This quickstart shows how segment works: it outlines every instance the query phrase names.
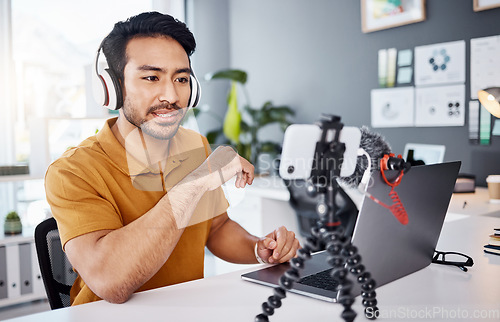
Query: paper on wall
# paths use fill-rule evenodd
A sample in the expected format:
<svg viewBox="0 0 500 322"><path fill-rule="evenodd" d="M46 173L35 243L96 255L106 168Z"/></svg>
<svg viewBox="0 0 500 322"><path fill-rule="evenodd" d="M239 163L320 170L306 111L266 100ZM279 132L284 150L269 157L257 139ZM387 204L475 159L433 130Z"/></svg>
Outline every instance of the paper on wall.
<svg viewBox="0 0 500 322"><path fill-rule="evenodd" d="M379 86L384 87L388 86L387 85L387 49L380 49L378 52L378 72Z"/></svg>
<svg viewBox="0 0 500 322"><path fill-rule="evenodd" d="M465 123L465 85L461 84L459 85L424 87L416 88L415 93L416 98L415 117L415 125L420 127L431 126L463 126Z"/></svg>
<svg viewBox="0 0 500 322"><path fill-rule="evenodd" d="M500 119L495 119L493 128L492 133L492 135L499 136L500 136Z"/></svg>
<svg viewBox="0 0 500 322"><path fill-rule="evenodd" d="M398 88L375 89L371 91L371 123L372 127L405 127L414 125L414 87L400 87Z"/></svg>
<svg viewBox="0 0 500 322"><path fill-rule="evenodd" d="M421 46L415 47L415 86L422 86L457 83L464 83L466 74L465 45L465 40Z"/></svg>
<svg viewBox="0 0 500 322"><path fill-rule="evenodd" d="M480 139L480 145L489 145L491 142L491 115L481 103L480 106L480 131L479 129L480 135L479 133Z"/></svg>
<svg viewBox="0 0 500 322"><path fill-rule="evenodd" d="M472 99L477 99L477 95L478 91L489 87L500 86L500 35L495 36L471 39L471 57L470 70L471 68L470 77L471 77L470 84L470 95Z"/></svg>
<svg viewBox="0 0 500 322"><path fill-rule="evenodd" d="M412 55L413 53L411 49L407 49L405 50L401 50L398 52L398 56L397 61L399 67L404 66L410 66L412 63Z"/></svg>
<svg viewBox="0 0 500 322"><path fill-rule="evenodd" d="M469 116L468 120L469 126L469 143L474 144L479 144L479 129L480 125L479 112L479 102L477 101L470 101L469 104Z"/></svg>
<svg viewBox="0 0 500 322"><path fill-rule="evenodd" d="M412 73L413 71L412 67L401 67L398 69L397 80L397 84L410 84L412 80Z"/></svg>
<svg viewBox="0 0 500 322"><path fill-rule="evenodd" d="M395 48L389 48L387 51L387 87L394 87L395 83L396 75L396 67L397 53L397 49Z"/></svg>

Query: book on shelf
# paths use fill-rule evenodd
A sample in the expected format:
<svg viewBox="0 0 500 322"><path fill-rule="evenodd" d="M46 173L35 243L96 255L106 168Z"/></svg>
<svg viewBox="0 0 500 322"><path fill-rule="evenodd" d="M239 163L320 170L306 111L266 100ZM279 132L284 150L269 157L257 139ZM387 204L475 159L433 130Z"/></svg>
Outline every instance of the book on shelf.
<svg viewBox="0 0 500 322"><path fill-rule="evenodd" d="M489 244L492 245L496 246L500 246L500 235L494 235L494 234L489 236Z"/></svg>
<svg viewBox="0 0 500 322"><path fill-rule="evenodd" d="M500 246L489 245L485 245L484 248L484 252L493 254L500 255Z"/></svg>
<svg viewBox="0 0 500 322"><path fill-rule="evenodd" d="M494 234L490 235L489 238L489 243L488 245L484 245L483 249L485 253L491 254L500 255L500 228L495 228L494 230Z"/></svg>
<svg viewBox="0 0 500 322"><path fill-rule="evenodd" d="M0 176L19 175L29 174L29 166L27 165L3 165L1 166L0 167Z"/></svg>

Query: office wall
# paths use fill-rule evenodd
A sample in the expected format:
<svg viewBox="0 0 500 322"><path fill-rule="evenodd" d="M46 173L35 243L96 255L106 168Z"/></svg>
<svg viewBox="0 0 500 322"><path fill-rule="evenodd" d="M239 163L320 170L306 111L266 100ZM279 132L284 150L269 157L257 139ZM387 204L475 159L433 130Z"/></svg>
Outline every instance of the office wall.
<svg viewBox="0 0 500 322"><path fill-rule="evenodd" d="M467 71L469 71L470 39L500 34L500 8L475 13L472 9L472 0L426 0L427 19L422 22L365 34L361 32L360 0L343 1L321 0L229 0L227 4L229 16L229 67L245 69L249 72L248 90L256 107L270 98L277 104L288 104L296 110L296 123L310 123L315 121L321 113L333 113L341 116L345 124L355 126L370 125L370 89L378 88L377 71L377 51L382 48L412 49L416 46L459 40L466 40L467 62ZM375 129L385 136L396 153L402 153L406 142L437 144L443 144L447 147L445 160L459 160L463 161L462 172L475 173L478 177L478 183L484 185L484 178L489 173L500 173L500 137L492 137L492 144L488 146L469 145L467 123L462 127L420 127ZM466 102L470 101L469 76L467 72L466 87ZM213 19L204 17L205 21L198 24L195 32L204 24L210 25ZM207 0L193 0L198 4Z"/></svg>
<svg viewBox="0 0 500 322"><path fill-rule="evenodd" d="M201 114L197 119L201 132L205 133L218 127L225 113L226 103L227 84L223 82L208 82L204 80L204 75L230 66L229 16L229 0L186 0L186 14L187 18L186 22L194 34L196 39L197 45L196 51L192 58L192 65L202 88L202 98L200 103L201 108L208 106L213 113L207 113Z"/></svg>

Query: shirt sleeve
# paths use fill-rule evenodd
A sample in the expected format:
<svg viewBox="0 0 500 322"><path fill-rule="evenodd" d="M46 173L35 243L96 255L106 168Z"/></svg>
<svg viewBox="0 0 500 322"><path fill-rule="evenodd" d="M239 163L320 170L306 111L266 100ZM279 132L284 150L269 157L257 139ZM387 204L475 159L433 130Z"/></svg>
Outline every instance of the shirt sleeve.
<svg viewBox="0 0 500 322"><path fill-rule="evenodd" d="M59 162L51 165L47 171L45 178L45 187L47 200L51 208L52 214L58 223L58 227L63 248L68 240L84 234L100 230L109 229L117 229L123 226L122 220L115 207L107 200L101 196L98 187L106 187L99 180L99 178L88 171Z"/></svg>

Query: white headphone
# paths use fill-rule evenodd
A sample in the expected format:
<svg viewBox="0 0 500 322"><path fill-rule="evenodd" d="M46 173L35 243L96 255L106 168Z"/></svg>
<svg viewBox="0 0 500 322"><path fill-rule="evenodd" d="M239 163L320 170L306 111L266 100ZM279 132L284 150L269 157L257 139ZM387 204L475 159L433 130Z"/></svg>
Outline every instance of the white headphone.
<svg viewBox="0 0 500 322"><path fill-rule="evenodd" d="M97 52L92 72L92 84L94 97L97 103L111 110L117 110L123 106L123 97L120 83L117 76L110 68L101 47ZM193 71L191 71L190 80L191 93L188 102L188 108L197 106L201 96L201 87ZM103 59L99 59L102 55Z"/></svg>

